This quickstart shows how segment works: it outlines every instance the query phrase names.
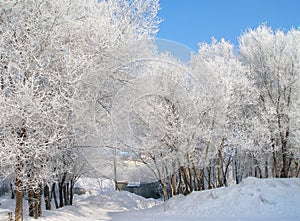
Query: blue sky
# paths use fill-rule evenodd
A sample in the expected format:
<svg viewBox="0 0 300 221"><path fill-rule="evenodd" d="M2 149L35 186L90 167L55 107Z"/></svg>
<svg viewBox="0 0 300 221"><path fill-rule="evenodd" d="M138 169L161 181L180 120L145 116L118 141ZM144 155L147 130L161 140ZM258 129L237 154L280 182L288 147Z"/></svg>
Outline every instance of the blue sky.
<svg viewBox="0 0 300 221"><path fill-rule="evenodd" d="M298 28L300 25L300 0L213 0L160 0L161 9L158 16L164 20L160 25L160 30L158 34L158 38L171 40L185 45L195 51L197 51L197 44L200 42L211 42L211 37L213 36L218 39L223 38L237 45L238 43L237 37L250 27L254 28L263 23L265 23L275 29L280 28L284 30L288 30L292 27Z"/></svg>

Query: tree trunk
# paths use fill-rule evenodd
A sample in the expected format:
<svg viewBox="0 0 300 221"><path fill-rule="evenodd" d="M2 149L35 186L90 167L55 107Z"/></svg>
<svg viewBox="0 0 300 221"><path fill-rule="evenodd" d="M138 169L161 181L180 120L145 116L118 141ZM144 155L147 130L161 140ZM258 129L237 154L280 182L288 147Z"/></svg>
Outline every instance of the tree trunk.
<svg viewBox="0 0 300 221"><path fill-rule="evenodd" d="M174 172L172 176L172 180L174 180L172 182L174 191L174 195L178 195L178 191L177 180L177 172Z"/></svg>
<svg viewBox="0 0 300 221"><path fill-rule="evenodd" d="M260 178L262 178L262 173L260 168L257 164L255 167L255 177Z"/></svg>
<svg viewBox="0 0 300 221"><path fill-rule="evenodd" d="M201 168L199 178L199 184L197 185L199 185L198 189L201 190L205 190L204 175L205 169L203 168L205 167Z"/></svg>
<svg viewBox="0 0 300 221"><path fill-rule="evenodd" d="M167 186L165 181L160 180L160 183L162 187L164 201L168 200L167 199Z"/></svg>
<svg viewBox="0 0 300 221"><path fill-rule="evenodd" d="M274 140L272 138L272 148L273 152L272 150L273 161L273 165L274 169L273 167L275 173L275 177L278 178L279 178L279 170L276 157L275 148Z"/></svg>
<svg viewBox="0 0 300 221"><path fill-rule="evenodd" d="M15 215L15 221L23 221L23 183L20 179L16 178L16 198Z"/></svg>
<svg viewBox="0 0 300 221"><path fill-rule="evenodd" d="M188 195L187 194L191 193L192 189L191 191L191 184L189 182L189 178L187 173L186 168L182 167L180 168L182 173L184 183L186 187L184 195Z"/></svg>
<svg viewBox="0 0 300 221"><path fill-rule="evenodd" d="M41 202L41 184L39 184L37 188L34 192L34 202L35 204L34 209L35 207L34 214L34 218L37 219L42 215Z"/></svg>
<svg viewBox="0 0 300 221"><path fill-rule="evenodd" d="M24 186L23 182L20 178L24 164L22 160L20 155L18 155L17 158L16 171L15 169L16 175L16 195L15 214L15 221L22 221L23 219L23 196ZM17 133L20 140L21 141L19 145L20 145L18 149L19 149L21 153L19 154L24 155L24 151L22 146L24 145L24 142L23 142L26 138L27 137L25 128L21 128Z"/></svg>
<svg viewBox="0 0 300 221"><path fill-rule="evenodd" d="M59 207L59 206L56 193L56 183L53 183L51 193L52 191L52 195L54 199L56 209L60 208Z"/></svg>
<svg viewBox="0 0 300 221"><path fill-rule="evenodd" d="M63 175L63 176L58 186L59 186L59 207L63 207L66 203L66 200L64 203L64 194L63 196L64 190L66 177L67 173L65 172Z"/></svg>
<svg viewBox="0 0 300 221"><path fill-rule="evenodd" d="M30 217L34 217L36 219L41 216L42 212L41 205L41 184L37 185L39 186L35 188L30 184L28 186L28 197L29 215Z"/></svg>
<svg viewBox="0 0 300 221"><path fill-rule="evenodd" d="M35 209L34 204L35 206L34 199L34 191L31 185L29 183L28 186L28 203L29 215L30 217L34 217L35 213Z"/></svg>
<svg viewBox="0 0 300 221"><path fill-rule="evenodd" d="M282 168L280 177L285 178L289 177L288 176L289 166L288 162L287 145L287 140L289 136L289 129L287 128L285 133L284 134L283 129L281 121L282 120L281 115L277 108L277 115L279 131L281 144L282 158Z"/></svg>
<svg viewBox="0 0 300 221"><path fill-rule="evenodd" d="M298 167L298 163L295 162L296 166L296 169L295 178L298 178L299 176L300 168L300 164Z"/></svg>
<svg viewBox="0 0 300 221"><path fill-rule="evenodd" d="M211 166L208 166L207 169L208 179L207 183L208 181L208 189L212 189L211 180Z"/></svg>
<svg viewBox="0 0 300 221"><path fill-rule="evenodd" d="M10 182L10 187L11 195L11 199L15 199L15 195L12 182Z"/></svg>
<svg viewBox="0 0 300 221"><path fill-rule="evenodd" d="M173 197L174 195L174 188L172 182L172 176L170 176L172 175L168 176L168 178L170 189L170 197Z"/></svg>
<svg viewBox="0 0 300 221"><path fill-rule="evenodd" d="M225 171L222 171L223 175L223 182L226 187L228 186L227 176L228 174L228 170L230 165L232 161L232 159L230 156L225 166Z"/></svg>
<svg viewBox="0 0 300 221"><path fill-rule="evenodd" d="M194 163L192 163L192 167L194 175L194 187L195 191L199 191L199 184L200 182L198 174L197 176L197 171Z"/></svg>
<svg viewBox="0 0 300 221"><path fill-rule="evenodd" d="M179 188L181 189L181 193L184 194L185 194L184 185L182 181L182 176L180 168L178 171L179 183Z"/></svg>
<svg viewBox="0 0 300 221"><path fill-rule="evenodd" d="M258 164L258 162L256 158L254 158L255 168L255 177L260 178L262 178L262 172Z"/></svg>
<svg viewBox="0 0 300 221"><path fill-rule="evenodd" d="M50 190L49 186L46 184L45 183L44 190L44 196L45 206L46 210L51 210L51 203Z"/></svg>
<svg viewBox="0 0 300 221"><path fill-rule="evenodd" d="M235 149L234 164L234 173L236 184L239 184L240 180L239 180L238 165L237 158L238 160L238 153L237 149Z"/></svg>
<svg viewBox="0 0 300 221"><path fill-rule="evenodd" d="M63 185L61 183L58 185L59 191L59 206L61 209L64 205L63 194Z"/></svg>
<svg viewBox="0 0 300 221"><path fill-rule="evenodd" d="M265 171L264 178L268 178L269 177L268 166L268 160L266 160L265 163Z"/></svg>
<svg viewBox="0 0 300 221"><path fill-rule="evenodd" d="M66 206L70 204L69 201L69 192L68 187L69 189L69 185L70 184L66 183L63 185L63 189L64 201L64 205Z"/></svg>
<svg viewBox="0 0 300 221"><path fill-rule="evenodd" d="M287 178L288 176L288 168L287 155L287 151L286 147L282 147L282 169L280 177L283 178Z"/></svg>
<svg viewBox="0 0 300 221"><path fill-rule="evenodd" d="M194 190L193 183L193 179L192 172L190 167L187 168L189 180L190 190L190 192L193 192Z"/></svg>
<svg viewBox="0 0 300 221"><path fill-rule="evenodd" d="M215 166L212 166L212 188L217 188L218 184L217 186L218 182L217 177L218 179L217 175L217 171L215 170Z"/></svg>
<svg viewBox="0 0 300 221"><path fill-rule="evenodd" d="M70 188L70 205L73 205L73 197L74 195L73 190L75 183L73 178L71 179Z"/></svg>
<svg viewBox="0 0 300 221"><path fill-rule="evenodd" d="M223 166L223 158L222 154L224 145L224 138L222 138L222 141L219 149L218 150L218 186L220 187L224 185L223 182L222 168Z"/></svg>
<svg viewBox="0 0 300 221"><path fill-rule="evenodd" d="M70 189L70 205L73 205L73 199L74 195L73 188L75 187L71 186Z"/></svg>

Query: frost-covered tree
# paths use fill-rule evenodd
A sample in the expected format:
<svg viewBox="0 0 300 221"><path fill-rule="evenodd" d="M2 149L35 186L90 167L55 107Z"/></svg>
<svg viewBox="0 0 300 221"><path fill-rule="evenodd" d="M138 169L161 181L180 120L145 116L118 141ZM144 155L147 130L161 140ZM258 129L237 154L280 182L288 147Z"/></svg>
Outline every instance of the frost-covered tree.
<svg viewBox="0 0 300 221"><path fill-rule="evenodd" d="M156 19L157 1L85 1L51 1L28 0L24 1L16 1L2 2L0 6L0 57L1 63L0 72L1 94L0 117L1 125L0 129L1 149L1 175L5 176L9 173L15 173L17 190L16 201L16 220L22 220L22 195L25 184L36 193L40 194L40 183L51 180L62 171L58 164L53 166L55 160L64 158L65 150L82 142L85 129L82 115L86 113L85 104L94 99L92 91L91 86L86 79L97 79L97 87L113 88L106 79L115 77L110 68L119 66L125 61L132 58L140 49L140 44L144 48L151 44L151 40L145 39L156 32ZM35 216L40 216L39 205L35 205ZM102 103L105 98L101 97Z"/></svg>
<svg viewBox="0 0 300 221"><path fill-rule="evenodd" d="M240 50L244 63L248 65L250 69L252 78L256 80L256 87L259 92L259 107L260 111L259 116L261 124L256 127L261 135L257 140L258 144L265 149L265 152L273 154L271 156L274 176L279 177L283 177L294 176L297 169L299 171L298 165L299 153L299 107L300 103L299 88L299 65L300 57L299 51L300 34L299 30L292 29L286 33L280 30L274 31L269 27L264 24L253 30L251 28L239 38Z"/></svg>
<svg viewBox="0 0 300 221"><path fill-rule="evenodd" d="M155 36L158 29L159 20L157 14L159 7L158 1L147 1L143 0L127 1L122 0L114 1L111 0L107 1L101 1L100 4L103 7L102 16L107 21L100 23L95 20L92 24L96 32L94 32L94 48L91 48L97 55L94 62L95 66L85 75L81 85L82 95L87 99L85 113L80 120L85 125L85 129L79 132L86 137L81 142L82 145L96 146L101 147L117 145L114 130L111 123L111 114L114 97L123 86L131 80L133 75L138 72L135 62L144 64L148 57L152 57L155 52L153 42ZM105 32L103 35L98 32Z"/></svg>
<svg viewBox="0 0 300 221"><path fill-rule="evenodd" d="M161 182L164 191L166 190L166 179L177 173L178 169L185 164L186 153L190 147L193 128L193 122L196 118L191 97L189 73L189 68L175 59L167 55L162 55L155 57L145 59L135 63L141 70L120 90L114 100L113 111L113 123L119 139L125 150L135 153L138 158L153 172L153 179ZM165 191L163 197L167 198Z"/></svg>
<svg viewBox="0 0 300 221"><path fill-rule="evenodd" d="M203 43L199 45L199 54L195 56L192 61L193 75L202 80L199 83L204 85L200 89L199 94L206 94L205 100L198 95L199 115L201 129L198 134L199 138L199 146L195 154L198 159L198 164L202 165L201 174L204 174L203 166L207 166L212 159L216 161L217 167L217 185L220 186L226 184L226 172L234 153L233 149L247 146L249 141L247 133L251 128L246 128L248 124L249 118L248 116L253 108L253 98L255 95L252 84L247 75L248 73L247 69L238 59L234 52L234 46L222 39L219 43L213 38L211 44Z"/></svg>

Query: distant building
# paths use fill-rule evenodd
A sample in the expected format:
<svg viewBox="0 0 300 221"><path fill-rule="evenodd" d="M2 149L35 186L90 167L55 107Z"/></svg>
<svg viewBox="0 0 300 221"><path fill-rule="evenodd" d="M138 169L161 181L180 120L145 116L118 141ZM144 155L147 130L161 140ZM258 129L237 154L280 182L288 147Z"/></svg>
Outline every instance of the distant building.
<svg viewBox="0 0 300 221"><path fill-rule="evenodd" d="M152 198L157 199L161 198L162 193L160 184L157 182L150 183L132 182L117 182L117 188L120 190L122 190L137 194L146 198Z"/></svg>

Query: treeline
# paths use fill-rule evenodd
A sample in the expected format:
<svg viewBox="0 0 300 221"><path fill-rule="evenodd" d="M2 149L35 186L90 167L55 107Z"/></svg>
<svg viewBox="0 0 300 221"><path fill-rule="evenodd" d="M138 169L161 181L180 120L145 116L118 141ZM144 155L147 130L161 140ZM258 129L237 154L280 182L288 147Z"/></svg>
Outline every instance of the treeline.
<svg viewBox="0 0 300 221"><path fill-rule="evenodd" d="M170 89L171 96L159 94L159 99L147 98L152 104L146 108L152 114L147 114L145 105L134 111L138 115L133 120L144 126L150 135L139 138L138 142L147 148L139 152L139 160L145 163L162 185L165 199L172 195L180 193L187 194L193 191L223 186L233 183L239 183L244 177L253 176L261 178L276 178L299 177L299 139L300 73L300 31L295 29L284 32L280 30L273 31L270 27L263 25L254 30L250 29L239 37L239 43L238 48L224 40L218 41L213 39L211 44L204 43L200 44L198 54L193 56L189 65L183 69L178 63L167 70L161 68L165 75L169 71L169 79L175 78L175 82L181 82L174 72L186 76L189 84L180 84L181 90L177 95Z"/></svg>

